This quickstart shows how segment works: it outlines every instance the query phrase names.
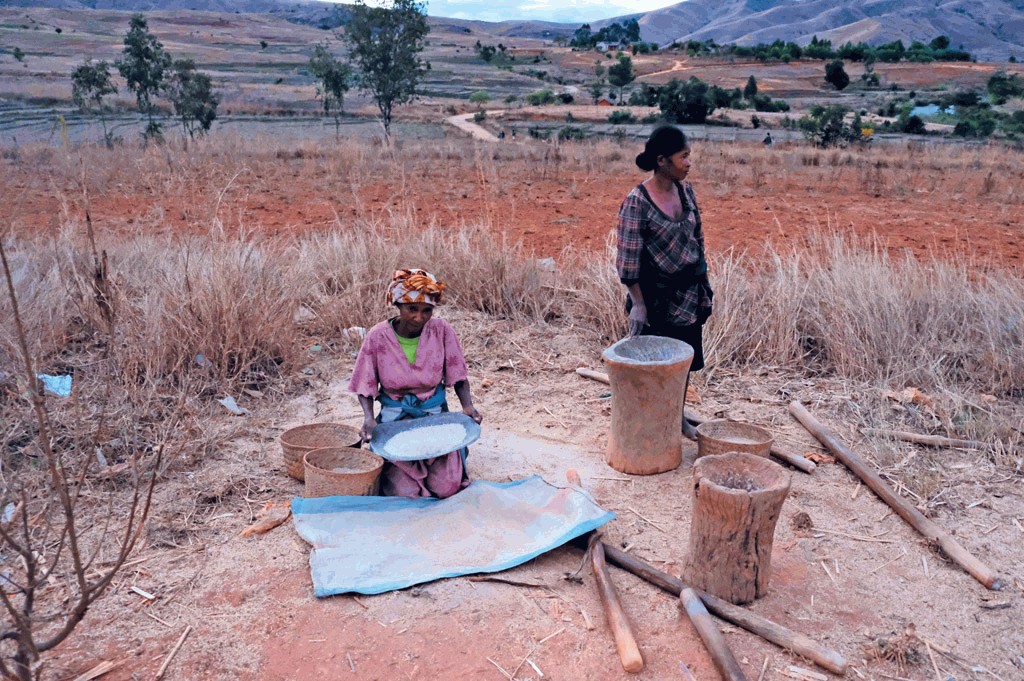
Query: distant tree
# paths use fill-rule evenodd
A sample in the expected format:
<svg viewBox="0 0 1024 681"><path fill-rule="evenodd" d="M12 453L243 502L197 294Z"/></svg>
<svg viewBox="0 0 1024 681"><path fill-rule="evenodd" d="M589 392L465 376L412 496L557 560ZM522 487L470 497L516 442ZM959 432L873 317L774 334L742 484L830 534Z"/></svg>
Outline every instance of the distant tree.
<svg viewBox="0 0 1024 681"><path fill-rule="evenodd" d="M743 95L745 99L752 101L758 93L758 86L754 75L750 75L746 84L743 90Z"/></svg>
<svg viewBox="0 0 1024 681"><path fill-rule="evenodd" d="M481 106L491 100L489 93L484 90L477 90L470 94L469 101L474 104Z"/></svg>
<svg viewBox="0 0 1024 681"><path fill-rule="evenodd" d="M526 95L526 102L533 106L538 106L550 104L555 101L555 96L554 92L551 88L547 88Z"/></svg>
<svg viewBox="0 0 1024 681"><path fill-rule="evenodd" d="M94 63L89 58L72 72L72 100L79 109L88 115L96 112L100 119L103 130L104 141L109 147L112 142L106 127L104 113L105 108L103 100L106 96L114 94L118 91L111 79L110 66L105 60Z"/></svg>
<svg viewBox="0 0 1024 681"><path fill-rule="evenodd" d="M1020 97L1024 97L1024 81L1016 74L1009 75L1004 71L997 71L992 75L987 83L987 91L990 99L993 104L1000 105L1005 104L1008 99Z"/></svg>
<svg viewBox="0 0 1024 681"><path fill-rule="evenodd" d="M197 71L193 60L189 59L174 60L170 70L166 91L176 114L181 121L185 132L193 140L196 134L202 135L208 132L217 115L219 97L213 90L212 81L209 76Z"/></svg>
<svg viewBox="0 0 1024 681"><path fill-rule="evenodd" d="M310 71L317 81L316 95L322 102L324 113L328 115L333 115L336 129L336 138L340 133L340 117L342 112L345 93L349 90L351 78L351 68L348 64L341 62L334 57L325 44L321 43L316 46L308 64Z"/></svg>
<svg viewBox="0 0 1024 681"><path fill-rule="evenodd" d="M360 0L352 9L352 18L345 30L344 39L349 49L352 62L358 67L358 83L361 89L369 93L378 107L384 129L385 139L389 139L394 106L409 102L415 97L418 85L429 65L418 57L425 47L429 29L424 4L411 0L386 0L382 7L370 7Z"/></svg>
<svg viewBox="0 0 1024 681"><path fill-rule="evenodd" d="M593 82L587 86L588 92L590 95L594 104L598 104L603 94L604 88L604 82L599 80Z"/></svg>
<svg viewBox="0 0 1024 681"><path fill-rule="evenodd" d="M631 58L624 55L620 55L616 63L608 68L608 80L610 85L619 89L619 100L621 101L623 88L633 82L636 76L634 72Z"/></svg>
<svg viewBox="0 0 1024 681"><path fill-rule="evenodd" d="M142 14L136 14L131 17L129 30L124 39L124 48L121 56L115 63L121 76L127 81L127 86L135 95L139 111L148 117L148 122L144 135L144 139L159 137L161 133L161 127L155 118L156 108L154 99L164 89L166 81L166 73L171 67L172 59L163 46L149 30L147 22Z"/></svg>
<svg viewBox="0 0 1024 681"><path fill-rule="evenodd" d="M593 46L594 42L591 27L589 24L584 24L574 31L573 37L570 42L570 46L585 48Z"/></svg>
<svg viewBox="0 0 1024 681"><path fill-rule="evenodd" d="M855 117L854 124L848 125L844 119L850 110L841 105L834 105L827 107L816 105L811 108L809 115L802 117L799 121L799 126L804 132L805 136L817 146L822 147L844 146L850 142L862 140L860 126Z"/></svg>
<svg viewBox="0 0 1024 681"><path fill-rule="evenodd" d="M849 85L850 79L844 68L843 60L838 59L826 64L825 73L825 80L832 85L838 90L842 90Z"/></svg>
<svg viewBox="0 0 1024 681"><path fill-rule="evenodd" d="M709 115L714 111L715 105L711 98L708 84L692 76L688 81L671 80L668 84L657 89L658 105L665 119L671 122L693 124L704 123Z"/></svg>
<svg viewBox="0 0 1024 681"><path fill-rule="evenodd" d="M261 39L259 45L260 43L260 46L261 50L265 50L268 46L269 45L267 41L262 39Z"/></svg>
<svg viewBox="0 0 1024 681"><path fill-rule="evenodd" d="M899 131L910 134L926 134L926 128L923 119L916 115L903 115L897 120L896 127Z"/></svg>
<svg viewBox="0 0 1024 681"><path fill-rule="evenodd" d="M940 51L949 49L950 41L949 36L941 35L933 39L928 45L934 50L938 50Z"/></svg>
<svg viewBox="0 0 1024 681"><path fill-rule="evenodd" d="M25 57L25 53L21 48L16 46L12 51L12 56L19 62L24 62Z"/></svg>

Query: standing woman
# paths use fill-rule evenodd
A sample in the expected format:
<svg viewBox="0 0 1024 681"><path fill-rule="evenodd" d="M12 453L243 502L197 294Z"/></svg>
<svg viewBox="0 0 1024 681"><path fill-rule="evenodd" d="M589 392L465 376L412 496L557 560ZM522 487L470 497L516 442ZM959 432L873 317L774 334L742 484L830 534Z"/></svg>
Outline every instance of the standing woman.
<svg viewBox="0 0 1024 681"><path fill-rule="evenodd" d="M465 413L479 423L483 420L472 401L466 362L457 336L446 320L432 317L434 307L441 302L446 285L428 272L418 269L401 269L394 273L387 291L387 302L396 306L398 315L374 326L368 331L358 354L349 390L357 395L364 414L361 437L371 441L376 423L426 416L448 411L445 388L452 385ZM467 450L463 448L438 457L409 462L386 462L382 474L382 495L391 496L447 498L469 484L465 463ZM381 403L380 414L374 419L374 399Z"/></svg>
<svg viewBox="0 0 1024 681"><path fill-rule="evenodd" d="M616 267L620 281L628 288L629 335L660 335L683 341L694 347L694 356L690 371L697 371L704 367L702 327L712 312L712 291L708 281L701 219L693 188L685 179L689 172L691 150L684 132L673 126L662 126L654 130L645 145L644 151L636 157L636 166L652 175L631 190L621 205L618 218ZM683 434L696 440L695 428L686 421L684 403Z"/></svg>

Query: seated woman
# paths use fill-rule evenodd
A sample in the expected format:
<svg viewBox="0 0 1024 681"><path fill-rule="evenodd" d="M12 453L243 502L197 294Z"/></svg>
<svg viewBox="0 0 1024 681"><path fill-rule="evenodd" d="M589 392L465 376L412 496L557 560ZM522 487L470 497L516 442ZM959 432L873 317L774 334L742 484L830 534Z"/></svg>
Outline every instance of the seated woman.
<svg viewBox="0 0 1024 681"><path fill-rule="evenodd" d="M436 414L447 411L446 386L453 386L465 413L480 424L482 417L472 403L467 367L459 341L453 329L444 319L432 318L434 307L440 303L446 286L429 273L419 269L403 269L395 272L387 292L387 303L397 306L398 316L379 323L368 331L359 352L349 390L357 395L364 414L361 435L365 441L371 440L376 423ZM407 462L386 462L382 474L382 495L391 496L447 498L469 484L465 463L466 448L434 458ZM380 413L375 420L373 413L373 399L381 403Z"/></svg>

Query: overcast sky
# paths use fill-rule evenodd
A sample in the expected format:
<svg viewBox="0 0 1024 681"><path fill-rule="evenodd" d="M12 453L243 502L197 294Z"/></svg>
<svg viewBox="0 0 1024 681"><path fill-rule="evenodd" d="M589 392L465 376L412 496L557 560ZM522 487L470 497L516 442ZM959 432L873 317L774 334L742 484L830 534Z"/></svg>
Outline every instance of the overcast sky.
<svg viewBox="0 0 1024 681"><path fill-rule="evenodd" d="M678 3L679 0L467 0L427 0L427 11L430 16L448 17L489 21L498 21L514 19L524 19L574 23L580 23L629 14L644 12Z"/></svg>

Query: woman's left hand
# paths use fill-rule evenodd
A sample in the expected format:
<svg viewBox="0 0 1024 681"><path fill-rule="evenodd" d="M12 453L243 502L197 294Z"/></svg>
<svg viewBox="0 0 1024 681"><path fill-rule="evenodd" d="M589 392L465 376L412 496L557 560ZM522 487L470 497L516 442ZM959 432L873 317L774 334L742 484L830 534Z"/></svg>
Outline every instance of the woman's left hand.
<svg viewBox="0 0 1024 681"><path fill-rule="evenodd" d="M463 413L470 417L478 424L482 423L483 417L475 407L471 406L463 408Z"/></svg>

